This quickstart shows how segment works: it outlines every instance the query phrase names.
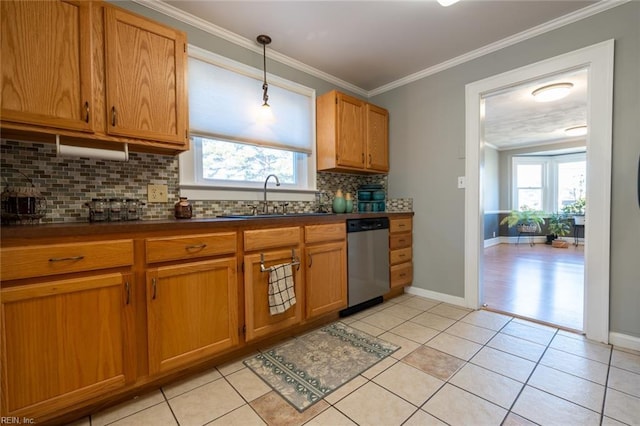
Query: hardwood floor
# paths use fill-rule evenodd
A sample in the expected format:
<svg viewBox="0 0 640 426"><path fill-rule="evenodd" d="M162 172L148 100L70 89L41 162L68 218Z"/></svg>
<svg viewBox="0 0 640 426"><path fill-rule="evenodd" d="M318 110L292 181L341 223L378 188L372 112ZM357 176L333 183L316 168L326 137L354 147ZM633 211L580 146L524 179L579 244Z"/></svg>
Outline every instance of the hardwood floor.
<svg viewBox="0 0 640 426"><path fill-rule="evenodd" d="M543 244L521 244L501 244L484 249L483 300L488 309L502 312L555 325L561 327L579 331L583 331L584 287L584 246L570 245L567 249L556 248Z"/></svg>

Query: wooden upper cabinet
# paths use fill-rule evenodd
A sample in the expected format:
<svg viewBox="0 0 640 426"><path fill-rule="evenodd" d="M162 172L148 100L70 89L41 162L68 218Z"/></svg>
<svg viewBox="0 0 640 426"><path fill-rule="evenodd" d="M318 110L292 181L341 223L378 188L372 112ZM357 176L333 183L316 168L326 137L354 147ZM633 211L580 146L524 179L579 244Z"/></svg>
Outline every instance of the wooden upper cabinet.
<svg viewBox="0 0 640 426"><path fill-rule="evenodd" d="M1 14L1 115L3 121L32 124L56 128L88 132L93 131L93 123L91 98L92 78L90 57L91 53L91 3L84 1L22 1L4 0L0 2Z"/></svg>
<svg viewBox="0 0 640 426"><path fill-rule="evenodd" d="M368 154L366 159L367 163L366 165L367 169L385 172L389 172L389 157L388 134L388 111L384 109L371 104L366 104L366 150Z"/></svg>
<svg viewBox="0 0 640 426"><path fill-rule="evenodd" d="M388 172L388 112L384 109L336 91L331 91L317 98L316 118L317 140L317 170L322 171L338 171L345 172L384 173Z"/></svg>
<svg viewBox="0 0 640 426"><path fill-rule="evenodd" d="M108 134L187 145L187 110L185 73L186 69L186 39L183 33L173 29L114 8L105 8L106 48L106 81L107 129Z"/></svg>
<svg viewBox="0 0 640 426"><path fill-rule="evenodd" d="M365 125L364 116L365 103L355 98L342 94L337 94L337 127L336 131L337 149L336 163L340 166L363 168L365 163L364 144Z"/></svg>

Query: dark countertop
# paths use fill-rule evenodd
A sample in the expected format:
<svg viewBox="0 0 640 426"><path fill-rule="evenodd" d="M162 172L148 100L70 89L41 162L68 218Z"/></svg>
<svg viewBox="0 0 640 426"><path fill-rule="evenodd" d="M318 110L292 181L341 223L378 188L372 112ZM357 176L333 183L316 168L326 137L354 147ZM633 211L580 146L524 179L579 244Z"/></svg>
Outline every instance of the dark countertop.
<svg viewBox="0 0 640 426"><path fill-rule="evenodd" d="M178 231L199 232L209 229L216 230L248 229L275 226L280 226L331 223L353 219L383 217L390 217L413 216L414 212L380 212L378 213L357 213L299 216L259 217L247 219L243 218L226 218L222 217L208 218L149 220L114 222L78 222L50 223L30 225L2 225L1 230L1 239L3 243L13 240L23 240L49 238L122 235L145 232L174 232Z"/></svg>

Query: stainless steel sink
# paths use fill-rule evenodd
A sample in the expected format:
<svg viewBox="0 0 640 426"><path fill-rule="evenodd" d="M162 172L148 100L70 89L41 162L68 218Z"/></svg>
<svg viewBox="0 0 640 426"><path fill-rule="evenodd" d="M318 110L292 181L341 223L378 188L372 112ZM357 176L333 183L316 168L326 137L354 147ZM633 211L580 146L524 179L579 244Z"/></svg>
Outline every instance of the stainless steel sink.
<svg viewBox="0 0 640 426"><path fill-rule="evenodd" d="M318 212L308 212L304 213L297 213L275 214L259 214L253 215L231 214L220 215L217 217L224 218L249 219L258 219L277 218L296 217L319 216L326 216L331 215L334 213Z"/></svg>

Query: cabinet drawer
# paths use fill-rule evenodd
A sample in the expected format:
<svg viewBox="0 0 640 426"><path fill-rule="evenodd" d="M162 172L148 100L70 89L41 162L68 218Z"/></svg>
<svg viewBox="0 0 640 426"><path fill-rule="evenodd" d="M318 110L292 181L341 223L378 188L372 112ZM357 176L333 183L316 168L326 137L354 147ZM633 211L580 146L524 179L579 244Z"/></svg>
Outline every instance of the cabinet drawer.
<svg viewBox="0 0 640 426"><path fill-rule="evenodd" d="M244 251L251 251L271 248L284 247L298 245L301 239L300 232L300 227L288 227L284 228L265 229L244 231Z"/></svg>
<svg viewBox="0 0 640 426"><path fill-rule="evenodd" d="M406 262L410 262L412 259L412 247L408 247L406 248L398 249L390 251L390 264L393 265Z"/></svg>
<svg viewBox="0 0 640 426"><path fill-rule="evenodd" d="M390 249L393 250L401 248L412 247L412 235L409 233L401 233L399 234L390 234L389 238L390 244Z"/></svg>
<svg viewBox="0 0 640 426"><path fill-rule="evenodd" d="M51 275L93 270L133 265L133 240L117 240L113 241L43 245L27 247L3 248L1 252L1 280L8 280Z"/></svg>
<svg viewBox="0 0 640 426"><path fill-rule="evenodd" d="M151 238L146 240L146 259L147 263L196 258L226 254L235 254L237 247L237 240L235 232L195 235L175 237Z"/></svg>
<svg viewBox="0 0 640 426"><path fill-rule="evenodd" d="M412 232L412 218L404 218L402 219L390 219L390 233L407 232Z"/></svg>
<svg viewBox="0 0 640 426"><path fill-rule="evenodd" d="M312 225L305 226L305 243L312 243L337 240L344 240L346 237L346 223L336 223L334 224Z"/></svg>
<svg viewBox="0 0 640 426"><path fill-rule="evenodd" d="M407 285L411 283L413 278L413 265L412 262L410 262L399 264L390 267L390 288Z"/></svg>

